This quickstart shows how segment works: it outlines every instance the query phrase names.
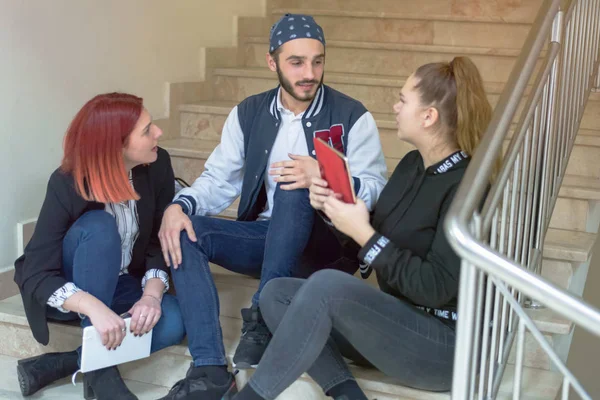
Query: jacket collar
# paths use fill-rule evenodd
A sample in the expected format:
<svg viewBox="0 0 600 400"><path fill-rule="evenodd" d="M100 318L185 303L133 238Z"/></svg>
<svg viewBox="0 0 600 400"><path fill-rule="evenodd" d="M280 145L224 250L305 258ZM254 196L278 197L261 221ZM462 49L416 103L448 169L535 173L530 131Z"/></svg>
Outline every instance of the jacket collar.
<svg viewBox="0 0 600 400"><path fill-rule="evenodd" d="M313 100L307 109L304 113L302 120L311 119L317 116L322 110L325 103L326 87L325 85L321 85L318 89ZM274 91L271 96L269 110L272 116L277 120L281 120L281 112L280 110L281 100L280 98L281 88L280 84Z"/></svg>

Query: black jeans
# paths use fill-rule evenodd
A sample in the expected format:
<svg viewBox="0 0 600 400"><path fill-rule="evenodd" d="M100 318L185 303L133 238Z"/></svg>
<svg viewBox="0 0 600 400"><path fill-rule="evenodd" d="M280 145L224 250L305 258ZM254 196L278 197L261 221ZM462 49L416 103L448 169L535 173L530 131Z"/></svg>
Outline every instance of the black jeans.
<svg viewBox="0 0 600 400"><path fill-rule="evenodd" d="M334 270L321 270L306 280L293 278L281 278L273 280L266 285L261 295L260 304L263 316L274 336L249 384L260 395L266 399L273 399L306 372L326 391L340 383L354 378L342 356L354 360L359 364L370 364L396 380L398 384L415 388L434 391L449 391L451 386L454 353L455 331L452 326L350 275Z"/></svg>

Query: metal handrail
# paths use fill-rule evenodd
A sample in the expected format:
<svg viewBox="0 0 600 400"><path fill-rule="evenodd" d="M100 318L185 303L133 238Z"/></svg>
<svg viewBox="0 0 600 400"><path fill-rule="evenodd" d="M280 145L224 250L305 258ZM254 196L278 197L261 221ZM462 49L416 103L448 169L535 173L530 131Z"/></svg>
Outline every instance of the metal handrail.
<svg viewBox="0 0 600 400"><path fill-rule="evenodd" d="M564 375L563 397L571 386L584 398L589 398L575 378L567 369L521 306L525 297L536 299L552 310L594 334L600 337L600 310L550 282L539 274L545 237L588 95L593 86L599 86L600 0L573 0L566 12L560 10L560 0L545 0L542 5L498 102L489 126L470 163L445 221L445 229L451 245L462 259L452 399L465 399L474 397L477 363L479 358L480 370L479 397L486 389L488 398L496 395L513 342L517 341L517 358L514 397L519 398L523 362L525 329L529 330L558 370ZM503 161L502 168L490 187L495 161L502 154L503 146L523 97L526 103ZM494 325L489 336L474 327L484 326L488 333L487 323L492 320ZM545 50L545 59L540 63L540 58ZM484 373L489 364L489 376Z"/></svg>

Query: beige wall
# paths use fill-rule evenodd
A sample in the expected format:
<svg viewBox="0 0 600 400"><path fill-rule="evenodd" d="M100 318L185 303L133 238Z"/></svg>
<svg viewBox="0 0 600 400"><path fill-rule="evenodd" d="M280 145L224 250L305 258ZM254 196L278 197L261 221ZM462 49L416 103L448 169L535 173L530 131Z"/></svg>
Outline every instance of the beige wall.
<svg viewBox="0 0 600 400"><path fill-rule="evenodd" d="M228 46L234 43L234 15L264 15L264 0L126 0L49 0L0 0L0 201L0 268L12 264L16 256L16 222L37 216L43 197L48 176L58 165L61 155L61 141L68 123L83 103L97 93L120 90L131 92L144 97L146 105L155 118L165 118L168 109L165 103L166 82L199 81L204 73L200 55L202 46Z"/></svg>

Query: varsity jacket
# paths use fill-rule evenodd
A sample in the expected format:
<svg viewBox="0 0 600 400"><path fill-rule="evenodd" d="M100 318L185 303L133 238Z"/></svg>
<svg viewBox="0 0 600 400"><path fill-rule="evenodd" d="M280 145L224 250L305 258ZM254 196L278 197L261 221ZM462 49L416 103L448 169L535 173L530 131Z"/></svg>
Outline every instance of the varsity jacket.
<svg viewBox="0 0 600 400"><path fill-rule="evenodd" d="M401 160L383 191L372 215L372 225L377 232L358 253L358 257L375 271L380 288L385 292L410 303L437 317L447 320L452 326L458 317L456 313L460 266L460 259L450 246L443 229L444 220L469 161L468 156L461 152L454 153L447 158L425 169L420 152L415 150L409 153Z"/></svg>
<svg viewBox="0 0 600 400"><path fill-rule="evenodd" d="M205 163L205 170L190 188L182 189L173 200L189 215L215 215L226 209L239 195L238 221L255 221L266 205L265 183L270 153L279 130L281 118L277 105L277 97L281 89L277 88L252 96L244 100L231 111L224 125L221 141ZM310 155L315 157L313 137L321 138L343 153L347 155L357 196L365 201L370 210L374 205L386 181L387 171L375 122L372 116L361 103L323 84L301 119Z"/></svg>

